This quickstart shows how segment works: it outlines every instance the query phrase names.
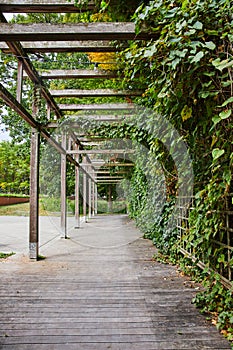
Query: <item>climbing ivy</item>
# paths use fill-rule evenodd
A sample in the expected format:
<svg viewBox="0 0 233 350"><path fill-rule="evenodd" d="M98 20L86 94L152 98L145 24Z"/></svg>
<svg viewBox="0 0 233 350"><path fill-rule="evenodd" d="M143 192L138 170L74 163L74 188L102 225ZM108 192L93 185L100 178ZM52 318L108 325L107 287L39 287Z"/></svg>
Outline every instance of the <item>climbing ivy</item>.
<svg viewBox="0 0 233 350"><path fill-rule="evenodd" d="M224 218L222 214L227 202L231 210L233 205L228 198L232 192L232 165L233 153L232 144L233 70L233 49L232 45L233 33L232 1L224 0L167 1L153 0L146 5L142 4L136 11L133 17L138 31L147 31L154 34L155 39L148 42L134 41L122 55L122 64L126 77L124 82L126 87L144 87L145 91L139 102L143 106L152 108L155 112L164 116L175 128L188 146L192 161L194 173L194 184L195 206L190 212L189 229L184 238L188 248L195 249L195 255L215 271L222 263L223 268L233 266L233 261L226 258L226 251L220 246L216 246L212 240L224 238ZM167 232L164 223L172 209L172 196L177 194L175 170L161 145L154 147L155 142L150 140L150 149L156 156L150 161L155 164L158 159L165 173L171 173L170 180L166 177L168 190L166 203L156 222L154 212L149 202L144 201L144 206L139 211L137 206L131 205L131 214L137 221L147 236L151 238L163 252L176 254L178 259L179 244L175 244L177 233ZM218 281L218 275L213 271L214 277L200 301L207 307L217 294L222 296L220 304L228 292ZM227 324L228 332L232 332L232 305L226 302L220 313L217 323L220 329ZM150 130L156 121L152 113L145 123L145 129ZM136 191L144 182L143 175L139 181L139 173L135 173L137 184ZM137 202L132 194L131 200ZM149 169L153 169L152 163ZM204 303L205 298L209 301Z"/></svg>

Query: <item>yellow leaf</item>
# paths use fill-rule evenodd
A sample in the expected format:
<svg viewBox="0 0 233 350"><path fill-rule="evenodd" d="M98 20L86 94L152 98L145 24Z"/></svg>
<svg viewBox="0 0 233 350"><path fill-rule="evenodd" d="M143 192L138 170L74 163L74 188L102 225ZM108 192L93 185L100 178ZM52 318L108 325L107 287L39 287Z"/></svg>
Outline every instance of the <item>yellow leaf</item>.
<svg viewBox="0 0 233 350"><path fill-rule="evenodd" d="M181 116L183 121L185 121L191 118L192 116L192 108L187 106L188 105L185 105L181 112Z"/></svg>

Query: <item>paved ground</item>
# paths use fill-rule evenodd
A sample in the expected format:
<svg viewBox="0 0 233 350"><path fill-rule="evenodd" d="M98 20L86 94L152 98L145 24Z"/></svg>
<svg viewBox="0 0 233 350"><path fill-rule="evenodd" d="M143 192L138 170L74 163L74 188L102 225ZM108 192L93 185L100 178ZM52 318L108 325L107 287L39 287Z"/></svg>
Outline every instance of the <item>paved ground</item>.
<svg viewBox="0 0 233 350"><path fill-rule="evenodd" d="M124 214L119 216L98 216L92 219L80 229L70 229L70 239L61 239L56 226L43 223L45 229L41 234L42 247L39 252L46 256L45 261L29 262L27 256L18 253L12 258L0 262L0 350L151 350L209 349L214 350L230 349L230 345L218 332L215 327L211 325L199 313L191 302L199 287L187 278L181 277L175 267L158 263L151 258L156 250L150 241L141 238L141 234ZM25 237L18 246L15 241L19 233L22 239L27 218L22 219L26 221L15 220L14 231L10 236L11 227L4 226L6 249L21 251ZM11 238L11 244L7 245L7 236Z"/></svg>
<svg viewBox="0 0 233 350"><path fill-rule="evenodd" d="M29 217L25 216L0 216L0 252L10 252L12 251L18 254L27 254L29 245L28 241L29 231ZM51 241L62 236L60 229L60 217L45 216L41 216L39 222L40 232L39 243L42 251L42 247L49 245L50 241ZM68 235L72 230L75 225L73 217L68 217Z"/></svg>

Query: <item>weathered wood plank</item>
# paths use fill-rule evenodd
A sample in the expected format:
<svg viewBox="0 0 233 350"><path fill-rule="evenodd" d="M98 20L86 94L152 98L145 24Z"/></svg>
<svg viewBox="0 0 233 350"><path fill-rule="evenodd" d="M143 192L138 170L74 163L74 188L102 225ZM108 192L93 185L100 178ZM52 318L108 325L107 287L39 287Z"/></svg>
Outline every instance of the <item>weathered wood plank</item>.
<svg viewBox="0 0 233 350"><path fill-rule="evenodd" d="M67 151L67 154L120 154L135 153L135 150L129 149L97 149L87 150L83 149L85 150L75 150Z"/></svg>
<svg viewBox="0 0 233 350"><path fill-rule="evenodd" d="M54 41L44 41L30 42L21 41L21 44L24 49L26 53L35 53L68 52L81 52L85 53L90 52L116 52L120 51L127 46L122 43L120 48L115 46L108 41L95 41L91 40L85 41L76 41L78 40L61 42L56 40ZM0 42L0 49L5 53L10 53L9 47L3 42Z"/></svg>
<svg viewBox="0 0 233 350"><path fill-rule="evenodd" d="M124 103L115 103L117 104L111 103L107 103L109 104L58 104L60 110L65 111L86 111L91 112L97 110L112 110L110 111L117 110L131 110L135 109L135 105L134 104Z"/></svg>
<svg viewBox="0 0 233 350"><path fill-rule="evenodd" d="M75 6L75 2L72 0L69 2L65 0L48 0L50 1L42 0L5 0L1 0L0 9L1 12L12 13L10 12L21 13L44 13L55 12L59 13L68 12L78 12L83 11L90 10L94 9L94 5L93 1L89 1L89 3L83 7L79 8Z"/></svg>
<svg viewBox="0 0 233 350"><path fill-rule="evenodd" d="M116 78L117 76L118 75L114 72L110 71L87 69L85 70L78 69L74 70L53 70L45 72L41 72L40 75L42 79L89 79L98 78L96 79L103 78Z"/></svg>
<svg viewBox="0 0 233 350"><path fill-rule="evenodd" d="M0 350L78 350L101 350L105 349L120 350L169 350L196 349L217 350L230 349L230 345L206 319L199 313L191 302L199 285L194 284L186 277L181 277L175 267L158 263L151 258L156 251L151 242L131 236L135 229L131 222L125 218L120 220L115 216L97 216L83 226L83 230L71 230L71 240L56 240L45 249L48 259L35 264L28 265L24 262L12 270L12 264L7 274L6 262L0 270L1 285L0 290ZM110 235L131 238L126 244L105 249ZM96 241L102 244L95 248L92 243Z"/></svg>
<svg viewBox="0 0 233 350"><path fill-rule="evenodd" d="M88 97L115 97L136 96L140 96L142 95L142 91L125 90L107 89L86 90L78 89L64 89L62 90L50 90L50 94L54 97L59 98L69 97L67 98L75 97L79 98Z"/></svg>
<svg viewBox="0 0 233 350"><path fill-rule="evenodd" d="M142 40L147 40L153 37L147 33L141 33L136 36L135 29L135 24L130 22L96 22L94 23L54 24L46 23L18 24L0 23L0 41L63 41L84 40L135 40L133 39Z"/></svg>

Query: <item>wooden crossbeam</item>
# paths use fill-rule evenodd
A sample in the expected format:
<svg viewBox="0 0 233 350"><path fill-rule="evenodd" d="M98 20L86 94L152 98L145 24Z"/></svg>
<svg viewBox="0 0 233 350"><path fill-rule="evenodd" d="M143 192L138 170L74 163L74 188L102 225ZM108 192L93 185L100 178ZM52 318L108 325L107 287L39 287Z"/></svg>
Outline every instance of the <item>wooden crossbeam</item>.
<svg viewBox="0 0 233 350"><path fill-rule="evenodd" d="M85 53L90 52L116 52L120 51L126 47L122 42L121 49L119 49L119 45L114 45L108 41L95 41L91 40L87 41L79 41L73 40L75 41L66 41L62 42L58 41L44 41L30 42L21 41L22 46L27 53L40 53L63 52L67 53L70 52L81 52ZM9 53L10 51L8 47L4 42L0 42L0 49L5 53Z"/></svg>
<svg viewBox="0 0 233 350"><path fill-rule="evenodd" d="M74 0L70 1L64 0L1 0L0 9L1 12L11 13L51 13L78 12L82 11L91 10L95 7L93 1L89 1L88 4L82 7L78 8L75 4Z"/></svg>
<svg viewBox="0 0 233 350"><path fill-rule="evenodd" d="M61 154L66 155L68 161L81 168L84 173L94 181L96 180L78 163L73 159L72 155L67 154L66 150L50 135L44 127L43 125L42 125L34 119L30 113L20 104L10 92L0 83L0 99L1 99L13 110L18 114L32 127L38 130L41 134L47 141L50 144Z"/></svg>
<svg viewBox="0 0 233 350"><path fill-rule="evenodd" d="M21 45L20 42L10 42L6 41L7 46L8 46L12 53L18 57L20 57L20 61L23 66L24 69L27 73L33 83L40 86L42 95L45 99L50 107L52 107L57 117L60 118L62 115L56 103L45 86L41 83L41 80L38 74L38 73L32 64L28 56ZM3 16L0 11L0 25L5 24L6 20L4 16Z"/></svg>
<svg viewBox="0 0 233 350"><path fill-rule="evenodd" d="M75 97L79 98L90 97L113 97L117 96L121 97L130 96L140 96L142 95L142 91L125 90L107 89L86 90L76 89L64 89L62 90L50 90L50 94L54 97L59 98L67 97L68 98Z"/></svg>
<svg viewBox="0 0 233 350"><path fill-rule="evenodd" d="M73 150L67 151L67 154L124 154L135 153L135 150L129 149L94 149L88 150Z"/></svg>
<svg viewBox="0 0 233 350"><path fill-rule="evenodd" d="M89 111L91 112L97 110L132 110L135 108L134 104L122 103L115 104L111 103L107 104L59 104L58 107L59 107L61 111Z"/></svg>
<svg viewBox="0 0 233 350"><path fill-rule="evenodd" d="M121 176L113 176L115 175L111 176L110 175L108 176L97 176L96 178L97 180L102 179L121 179L125 177Z"/></svg>
<svg viewBox="0 0 233 350"><path fill-rule="evenodd" d="M118 166L123 167L133 167L136 165L132 163L114 163L116 162L110 163L100 163L92 161L92 166L93 164L96 168L96 166L100 166L104 168L107 167L105 168L112 167L117 167L115 166L120 167ZM95 169L98 170L98 169L99 168Z"/></svg>
<svg viewBox="0 0 233 350"><path fill-rule="evenodd" d="M58 24L42 23L24 24L0 23L0 41L63 41L84 40L131 40L138 39L147 40L153 38L149 33L140 33L136 36L135 29L135 24L131 22L96 22L94 23L68 23Z"/></svg>
<svg viewBox="0 0 233 350"><path fill-rule="evenodd" d="M40 73L40 77L43 79L93 79L98 78L96 79L109 78L116 78L117 76L116 72L99 70L88 69L84 70L85 69L76 69L74 70L54 70L43 72Z"/></svg>

